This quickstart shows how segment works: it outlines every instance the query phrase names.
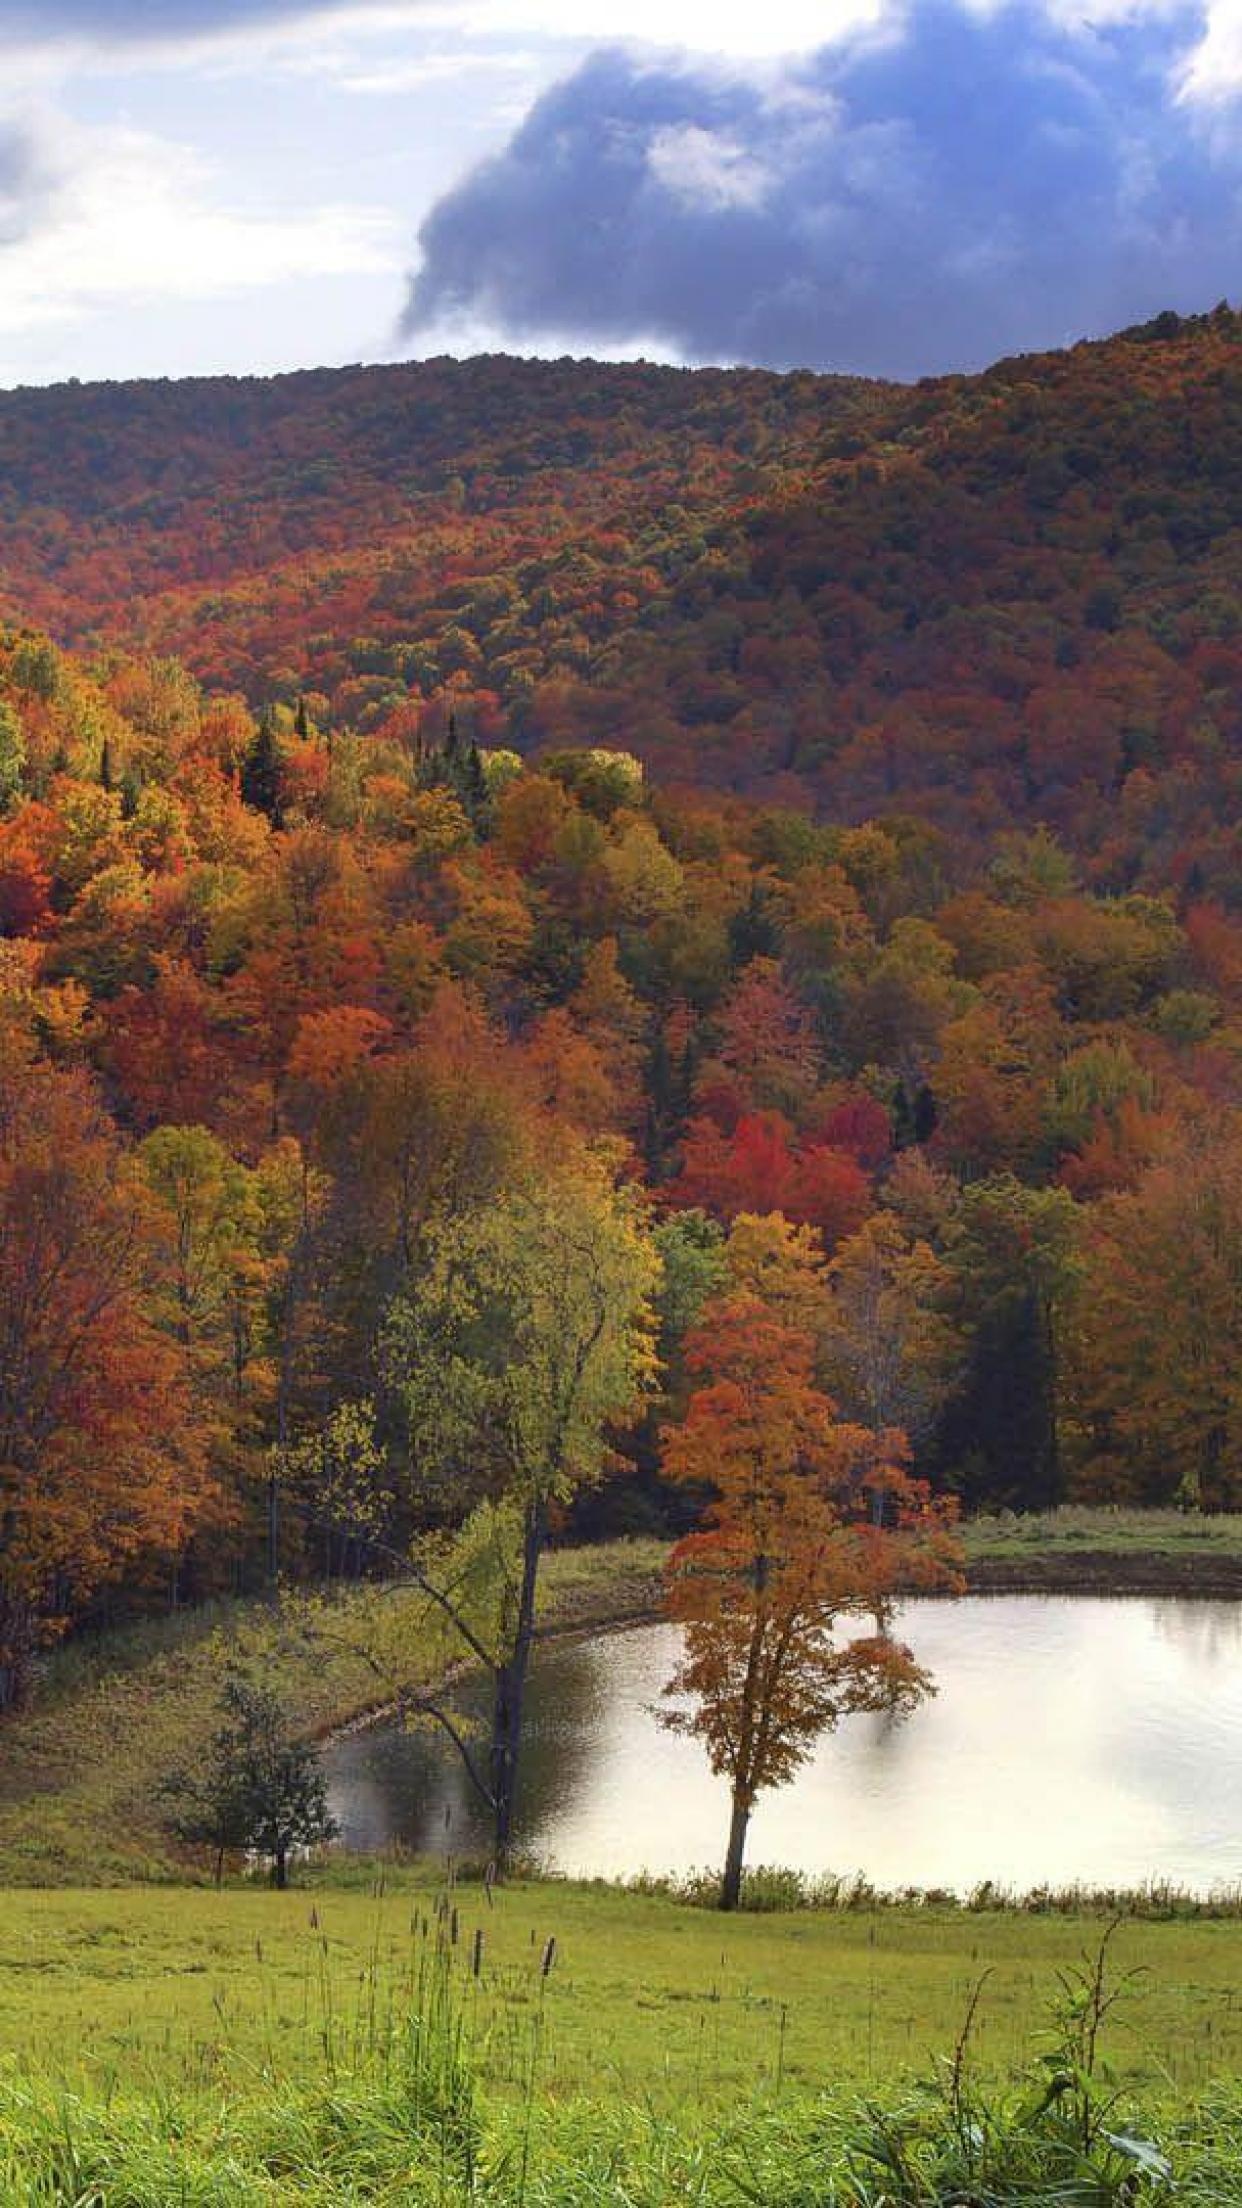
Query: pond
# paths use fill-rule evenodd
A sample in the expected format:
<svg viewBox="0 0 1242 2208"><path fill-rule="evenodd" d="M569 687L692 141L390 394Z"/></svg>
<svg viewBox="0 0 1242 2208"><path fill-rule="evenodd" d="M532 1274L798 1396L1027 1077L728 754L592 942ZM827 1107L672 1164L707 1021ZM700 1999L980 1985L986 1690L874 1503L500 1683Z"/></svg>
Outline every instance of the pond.
<svg viewBox="0 0 1242 2208"><path fill-rule="evenodd" d="M1021 1889L1045 1883L1134 1886L1157 1878L1198 1890L1242 1880L1242 1605L1223 1601L974 1596L958 1602L913 1599L902 1607L899 1630L937 1679L939 1695L903 1723L857 1715L825 1738L792 1786L762 1798L752 1824L749 1861L868 1876L877 1886L942 1886L964 1891L987 1877ZM697 1743L668 1733L653 1714L679 1645L676 1628L658 1624L547 1648L534 1668L519 1816L519 1844L567 1875L674 1873L719 1863L726 1835L727 1795ZM487 1832L451 1748L388 1724L339 1739L326 1753L332 1804L346 1847L486 1854Z"/></svg>

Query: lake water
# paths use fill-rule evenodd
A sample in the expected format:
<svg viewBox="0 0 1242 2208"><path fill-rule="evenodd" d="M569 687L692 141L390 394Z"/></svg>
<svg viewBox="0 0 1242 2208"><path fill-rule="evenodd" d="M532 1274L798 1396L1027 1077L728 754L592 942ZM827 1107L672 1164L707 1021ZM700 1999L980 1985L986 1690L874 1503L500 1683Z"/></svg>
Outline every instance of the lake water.
<svg viewBox="0 0 1242 2208"><path fill-rule="evenodd" d="M867 1715L845 1720L791 1786L762 1798L752 1823L748 1861L793 1865L808 1873L861 1871L881 1887L910 1884L967 1889L985 1877L1023 1888L1048 1882L1133 1886L1158 1877L1200 1890L1242 1880L1242 1604L1179 1599L972 1597L959 1602L923 1600L904 1604L898 1630L938 1680L939 1696L902 1724ZM566 1874L616 1876L718 1865L727 1833L727 1793L697 1743L667 1733L653 1713L677 1652L677 1629L659 1624L547 1649L534 1667L519 1815L519 1843ZM385 1726L343 1738L327 1752L332 1805L348 1847L486 1853L487 1833L453 1753L428 1736Z"/></svg>

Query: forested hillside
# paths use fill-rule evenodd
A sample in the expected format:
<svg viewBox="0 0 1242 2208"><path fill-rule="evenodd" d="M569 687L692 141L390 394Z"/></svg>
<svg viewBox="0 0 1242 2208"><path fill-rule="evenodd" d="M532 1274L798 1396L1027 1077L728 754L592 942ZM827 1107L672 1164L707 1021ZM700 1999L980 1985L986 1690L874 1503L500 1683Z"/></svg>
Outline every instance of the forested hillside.
<svg viewBox="0 0 1242 2208"><path fill-rule="evenodd" d="M910 803L953 830L1040 818L1057 827L1113 889L1184 875L1228 896L1239 658L1239 505L1242 500L1242 321L1223 309L1188 322L1171 316L1107 342L904 389L825 378L489 360L228 382L15 393L0 401L4 607L71 642L101 635L185 659L198 675L262 705L311 693L322 725L384 732L409 704L452 688L462 718L489 743L625 743L666 782L766 791L855 820Z"/></svg>
<svg viewBox="0 0 1242 2208"><path fill-rule="evenodd" d="M461 1518L488 1469L445 1445L438 1487L410 1449L416 1363L447 1310L456 1259L558 1277L570 1248L606 1250L648 1313L616 1351L646 1407L610 1426L623 1477L575 1503L578 1526L677 1525L688 1505L659 1482L659 1427L685 1412L684 1341L713 1297L765 1308L845 1417L877 1436L908 1435L917 1472L968 1503L1040 1504L1063 1494L1236 1507L1242 1500L1242 877L1237 856L1241 325L1226 314L906 393L772 377L487 362L233 385L19 394L0 403L7 627L0 653L0 1694L21 1694L35 1646L119 1591L128 1605L358 1561L359 1543Z"/></svg>
<svg viewBox="0 0 1242 2208"><path fill-rule="evenodd" d="M241 686L259 703L310 688L329 694L335 719L375 727L411 691L425 696L446 680L496 693L479 706L494 717L528 698L533 682L587 670L593 649L704 554L703 531L723 512L772 490L792 468L802 480L829 427L873 412L884 388L844 379L482 358L286 377L57 389L0 397L0 472L5 610L41 620L64 641L98 632L185 656L201 676Z"/></svg>

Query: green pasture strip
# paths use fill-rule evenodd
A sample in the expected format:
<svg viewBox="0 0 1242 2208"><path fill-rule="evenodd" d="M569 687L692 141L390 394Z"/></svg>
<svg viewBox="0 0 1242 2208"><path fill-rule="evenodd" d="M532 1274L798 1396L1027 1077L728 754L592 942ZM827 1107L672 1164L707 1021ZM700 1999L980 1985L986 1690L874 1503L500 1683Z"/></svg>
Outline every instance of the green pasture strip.
<svg viewBox="0 0 1242 2208"><path fill-rule="evenodd" d="M1219 1558L1242 1560L1242 1514L1208 1514L1161 1509L1069 1505L1054 1511L1024 1516L1007 1513L980 1517L964 1522L962 1536L968 1563L987 1560L1019 1562L1049 1555L1082 1553L1102 1556L1167 1558L1174 1561Z"/></svg>
<svg viewBox="0 0 1242 2208"><path fill-rule="evenodd" d="M725 2103L773 2085L865 2087L925 2069L956 2038L972 1989L987 1972L974 2039L979 2062L998 2073L1016 2066L1041 2028L1058 1976L1100 1938L1100 1917L949 1913L928 1908L724 1917L661 1897L557 1882L520 1882L488 1898L477 1884L457 1888L454 1964L488 2090L520 2091L528 2074L531 2027L539 2022L542 2082L553 2096ZM156 1888L8 1893L0 1920L0 2054L92 2087L203 2090L265 2078L320 2075L326 2061L347 2071L385 2047L410 2009L439 1901L430 1874L390 1873L385 1891ZM1119 2076L1143 2091L1189 2093L1242 2069L1242 1924L1228 1920L1123 1923L1112 1944L1115 1969L1140 1973L1112 2041ZM541 1972L550 1937L557 1946L548 1977ZM475 1932L482 1931L478 1979L473 1974Z"/></svg>
<svg viewBox="0 0 1242 2208"><path fill-rule="evenodd" d="M193 1891L179 1923L172 1893L32 1897L31 1956L78 1977L79 2025L101 2024L99 1989L119 1977L155 2023L169 1986L215 1972L214 2029L187 2066L183 2046L96 2034L90 2047L0 2053L0 2199L16 2208L246 2208L269 2201L397 2208L688 2208L1020 2208L1217 2208L1242 2198L1242 2094L1228 2081L1201 2088L1174 2074L1147 2040L1160 2001L1162 2031L1187 2015L1187 1985L1140 1993L1132 1976L1139 1948L1155 1968L1186 1963L1181 1926L1102 1928L1099 1920L1040 1922L1035 1954L1029 1920L978 1920L970 1944L993 1958L993 1976L963 1980L950 2036L912 2068L882 2053L892 2033L877 1987L930 1996L919 2021L928 2031L966 1957L960 1920L955 1954L941 1955L946 1927L927 1913L889 1911L882 1920L748 1918L722 1925L657 1898L528 1884L494 1896L406 1883L400 1892L353 1896L296 1897ZM685 2067L664 2024L706 1966L722 2032ZM1128 1996L1122 2023L1090 1992L1105 1952L1108 1989ZM776 2045L758 2028L776 1970L781 1993ZM1009 2012L1013 2046L982 2045L994 2022L994 1992ZM854 2025L852 2058L826 2031L833 2005ZM798 2033L804 2020L814 2032L813 2075Z"/></svg>

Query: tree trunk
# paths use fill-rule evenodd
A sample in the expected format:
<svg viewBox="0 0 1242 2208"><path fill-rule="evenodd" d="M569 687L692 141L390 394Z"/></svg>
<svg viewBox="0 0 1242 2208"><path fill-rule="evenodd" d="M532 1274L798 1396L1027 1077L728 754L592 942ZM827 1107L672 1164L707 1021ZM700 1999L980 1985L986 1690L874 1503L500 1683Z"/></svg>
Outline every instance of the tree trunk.
<svg viewBox="0 0 1242 2208"><path fill-rule="evenodd" d="M29 1702L34 1682L35 1622L31 1606L19 1597L0 1596L0 1712L21 1710Z"/></svg>
<svg viewBox="0 0 1242 2208"><path fill-rule="evenodd" d="M493 1852L497 1871L503 1875L511 1850L519 1745L521 1692L511 1663L498 1667L494 1702L491 1776L493 1803Z"/></svg>
<svg viewBox="0 0 1242 2208"><path fill-rule="evenodd" d="M757 1755L757 1739L762 1723L760 1682L767 1614L765 1598L771 1571L771 1559L760 1552L754 1559L753 1578L755 1609L752 1619L746 1669L741 1691L741 1733L732 1770L732 1808L729 1839L720 1895L720 1908L728 1912L736 1909L740 1900L745 1844L757 1779L761 1782L761 1763Z"/></svg>
<svg viewBox="0 0 1242 2208"><path fill-rule="evenodd" d="M511 1853L525 1693L535 1630L538 1574L546 1535L545 1511L541 1500L528 1507L525 1524L522 1575L513 1640L507 1661L496 1668L490 1768L494 1813L494 1849L497 1872L503 1874Z"/></svg>
<svg viewBox="0 0 1242 2208"><path fill-rule="evenodd" d="M267 1576L269 1587L276 1587L279 1581L280 1561L280 1484L276 1475L269 1475L267 1486Z"/></svg>
<svg viewBox="0 0 1242 2208"><path fill-rule="evenodd" d="M1056 1332L1053 1305L1050 1296L1042 1300L1042 1319L1046 1365L1046 1401L1049 1504L1054 1508L1062 1499L1062 1478L1060 1456L1059 1410L1059 1380Z"/></svg>
<svg viewBox="0 0 1242 2208"><path fill-rule="evenodd" d="M279 1846L275 1851L273 1867L273 1884L278 1891L285 1891L288 1886L288 1858L287 1849Z"/></svg>
<svg viewBox="0 0 1242 2208"><path fill-rule="evenodd" d="M735 1789L733 1796L729 1837L721 1888L719 1907L724 1911L735 1911L740 1901L745 1847L750 1813L750 1803Z"/></svg>

